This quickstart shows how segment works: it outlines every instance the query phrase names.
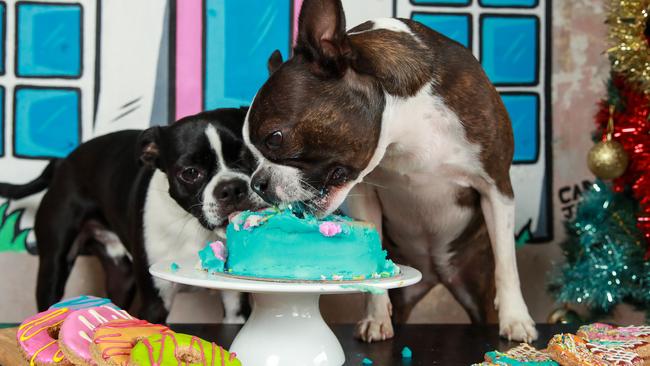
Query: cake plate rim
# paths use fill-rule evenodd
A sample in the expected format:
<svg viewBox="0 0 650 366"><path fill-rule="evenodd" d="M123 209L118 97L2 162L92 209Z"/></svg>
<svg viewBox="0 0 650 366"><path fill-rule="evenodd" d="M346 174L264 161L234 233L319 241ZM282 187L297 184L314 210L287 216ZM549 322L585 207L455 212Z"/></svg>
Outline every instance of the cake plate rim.
<svg viewBox="0 0 650 366"><path fill-rule="evenodd" d="M406 265L397 264L400 269L400 274L396 276L383 278L359 280L339 281L328 280L318 281L293 281L252 278L247 278L218 273L209 273L196 267L199 259L186 258L178 260L166 260L160 261L150 266L149 271L154 277L180 284L213 289L232 290L256 293L316 293L325 294L371 292L398 288L412 285L420 281L422 276L418 270ZM179 266L176 270L172 270L172 262Z"/></svg>
<svg viewBox="0 0 650 366"><path fill-rule="evenodd" d="M413 285L421 280L422 276L418 270L408 266L400 265L400 275L393 277L352 281L333 281L329 280L304 282L269 281L269 279L250 279L221 274L211 274L196 267L199 258L187 258L174 261L166 260L156 263L148 269L154 277L177 283L204 288L250 292L253 300L252 313L233 341L229 351L236 353L244 366L267 366L271 365L294 366L342 366L345 361L345 355L340 342L323 319L320 312L319 299L322 294L340 294L360 292L381 293L385 290ZM172 263L178 264L177 270L172 270Z"/></svg>

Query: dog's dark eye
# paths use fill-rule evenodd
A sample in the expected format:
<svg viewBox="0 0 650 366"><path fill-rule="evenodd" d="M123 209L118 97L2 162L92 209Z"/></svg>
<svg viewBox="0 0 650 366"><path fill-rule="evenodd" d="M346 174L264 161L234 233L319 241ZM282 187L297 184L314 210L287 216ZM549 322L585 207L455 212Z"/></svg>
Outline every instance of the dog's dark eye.
<svg viewBox="0 0 650 366"><path fill-rule="evenodd" d="M340 184L346 181L347 179L348 174L348 170L344 167L337 167L332 170L332 171L329 178L329 182L327 182L331 185L335 185Z"/></svg>
<svg viewBox="0 0 650 366"><path fill-rule="evenodd" d="M281 131L275 131L266 137L265 143L268 148L271 149L276 149L280 147L283 141L283 136Z"/></svg>
<svg viewBox="0 0 650 366"><path fill-rule="evenodd" d="M189 167L184 169L179 172L178 177L184 182L190 184L195 183L203 177L203 172L199 169L193 167Z"/></svg>

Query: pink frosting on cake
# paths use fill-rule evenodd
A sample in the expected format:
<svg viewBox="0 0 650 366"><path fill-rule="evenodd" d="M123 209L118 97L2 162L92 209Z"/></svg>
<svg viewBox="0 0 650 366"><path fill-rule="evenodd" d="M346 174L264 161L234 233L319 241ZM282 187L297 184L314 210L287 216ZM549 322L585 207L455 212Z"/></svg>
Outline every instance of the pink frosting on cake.
<svg viewBox="0 0 650 366"><path fill-rule="evenodd" d="M51 334L52 330L57 329L65 319L69 316L70 312L68 308L59 308L57 309L52 309L39 313L28 318L19 326L17 333L17 341L28 360L30 365L33 366L37 363L56 364L70 364L64 356L56 339Z"/></svg>
<svg viewBox="0 0 650 366"><path fill-rule="evenodd" d="M327 237L331 237L341 233L342 229L340 225L336 223L328 221L320 224L319 229L320 233L325 236Z"/></svg>
<svg viewBox="0 0 650 366"><path fill-rule="evenodd" d="M59 334L59 338L66 352L71 352L77 357L90 364L96 364L92 359L89 347L92 342L93 337L96 327L107 322L118 319L133 319L125 310L119 310L109 306L104 305L96 307L74 311L66 318L61 327Z"/></svg>
<svg viewBox="0 0 650 366"><path fill-rule="evenodd" d="M220 260L225 262L227 257L227 250L225 244L221 241L215 241L209 244L216 258Z"/></svg>

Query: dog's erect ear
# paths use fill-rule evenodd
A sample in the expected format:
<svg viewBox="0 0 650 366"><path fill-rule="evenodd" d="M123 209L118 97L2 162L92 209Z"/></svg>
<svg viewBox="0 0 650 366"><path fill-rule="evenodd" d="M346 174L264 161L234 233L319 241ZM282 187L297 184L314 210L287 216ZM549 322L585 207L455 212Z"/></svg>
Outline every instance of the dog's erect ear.
<svg viewBox="0 0 650 366"><path fill-rule="evenodd" d="M299 17L299 28L296 49L296 53L303 53L309 61L315 62L319 67L314 70L326 74L341 76L348 64L347 58L351 51L349 41L346 34L345 16L341 0L304 0Z"/></svg>
<svg viewBox="0 0 650 366"><path fill-rule="evenodd" d="M271 55L268 60L268 64L267 65L269 76L272 74L281 66L283 62L282 55L280 51L276 49Z"/></svg>
<svg viewBox="0 0 650 366"><path fill-rule="evenodd" d="M162 127L156 126L145 130L141 133L138 139L138 149L136 150L137 158L142 164L155 168L160 168L160 152L159 148L161 135Z"/></svg>

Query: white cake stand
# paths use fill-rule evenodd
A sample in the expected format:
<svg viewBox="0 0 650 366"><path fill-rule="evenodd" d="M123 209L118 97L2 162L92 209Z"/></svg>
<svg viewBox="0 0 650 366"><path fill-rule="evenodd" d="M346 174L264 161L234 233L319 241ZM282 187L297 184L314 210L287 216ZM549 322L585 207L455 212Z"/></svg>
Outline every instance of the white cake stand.
<svg viewBox="0 0 650 366"><path fill-rule="evenodd" d="M370 289L383 290L408 286L419 282L422 276L420 272L410 267L400 265L401 274L397 277L356 281L277 281L262 279L250 279L221 274L211 274L195 268L198 259L176 261L180 268L173 272L171 267L172 261L163 261L150 266L150 273L156 277L181 284L214 289L233 290L253 293L253 310L250 317L233 341L230 351L235 352L244 366L339 366L344 364L345 358L341 344L322 318L319 307L319 298L321 294L336 294L360 292Z"/></svg>

